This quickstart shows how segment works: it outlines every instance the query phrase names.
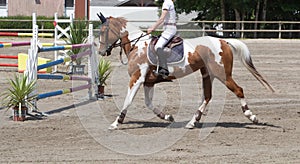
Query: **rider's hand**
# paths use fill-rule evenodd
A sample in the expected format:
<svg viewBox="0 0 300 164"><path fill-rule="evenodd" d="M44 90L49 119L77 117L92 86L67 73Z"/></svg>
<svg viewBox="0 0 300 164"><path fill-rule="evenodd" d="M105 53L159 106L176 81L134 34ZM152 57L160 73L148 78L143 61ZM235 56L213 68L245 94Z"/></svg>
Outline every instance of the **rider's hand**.
<svg viewBox="0 0 300 164"><path fill-rule="evenodd" d="M149 29L148 27L147 34L149 34L153 31L155 30L151 27Z"/></svg>

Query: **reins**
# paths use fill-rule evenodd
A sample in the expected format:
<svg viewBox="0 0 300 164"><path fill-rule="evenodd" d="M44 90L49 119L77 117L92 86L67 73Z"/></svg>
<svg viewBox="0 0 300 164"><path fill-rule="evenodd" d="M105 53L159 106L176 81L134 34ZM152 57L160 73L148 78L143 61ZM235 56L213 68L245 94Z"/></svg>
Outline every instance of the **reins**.
<svg viewBox="0 0 300 164"><path fill-rule="evenodd" d="M116 44L117 41L108 48L111 49L116 47L120 47L118 46L122 47L120 49L120 54L119 52L120 58L120 60L123 65L127 65L128 62L125 63L122 58L122 53L123 51L122 46L123 46L130 43L134 42L134 43L131 47L128 53L130 53L134 48L138 41L142 38L150 34L146 33L148 34L143 34L143 32L140 36L134 39L124 43L123 44L120 37L120 43Z"/></svg>

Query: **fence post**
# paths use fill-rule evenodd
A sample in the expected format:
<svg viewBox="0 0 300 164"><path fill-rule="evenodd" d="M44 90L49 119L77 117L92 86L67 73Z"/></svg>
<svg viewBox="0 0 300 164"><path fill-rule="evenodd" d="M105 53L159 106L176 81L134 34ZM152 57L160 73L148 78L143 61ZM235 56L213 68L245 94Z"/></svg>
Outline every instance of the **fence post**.
<svg viewBox="0 0 300 164"><path fill-rule="evenodd" d="M203 30L202 35L204 37L206 32L205 31L205 24L206 23L202 22L202 32Z"/></svg>
<svg viewBox="0 0 300 164"><path fill-rule="evenodd" d="M280 20L279 25L279 31L278 38L281 39L281 32L282 26L281 28L282 25Z"/></svg>
<svg viewBox="0 0 300 164"><path fill-rule="evenodd" d="M241 38L244 38L244 22L242 20L241 25L241 32L242 30L241 34Z"/></svg>

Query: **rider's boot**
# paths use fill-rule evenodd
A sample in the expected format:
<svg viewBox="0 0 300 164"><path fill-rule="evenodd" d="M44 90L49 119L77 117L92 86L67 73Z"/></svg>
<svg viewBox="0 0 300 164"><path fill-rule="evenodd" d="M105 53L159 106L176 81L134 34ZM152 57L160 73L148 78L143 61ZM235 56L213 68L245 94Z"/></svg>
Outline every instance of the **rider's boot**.
<svg viewBox="0 0 300 164"><path fill-rule="evenodd" d="M157 50L158 62L159 67L158 70L157 75L161 75L164 79L168 77L169 73L167 63L167 57L169 56L170 52L171 51L167 48L163 49L162 48L158 48Z"/></svg>

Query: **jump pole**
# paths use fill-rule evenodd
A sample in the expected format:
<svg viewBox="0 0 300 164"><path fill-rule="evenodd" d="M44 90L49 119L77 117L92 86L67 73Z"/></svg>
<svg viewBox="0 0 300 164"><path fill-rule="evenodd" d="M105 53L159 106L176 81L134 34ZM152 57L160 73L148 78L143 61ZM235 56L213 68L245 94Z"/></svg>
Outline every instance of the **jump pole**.
<svg viewBox="0 0 300 164"><path fill-rule="evenodd" d="M0 63L0 67L18 67L18 64L12 63ZM0 54L0 58L7 59L18 59L18 56L14 56L4 55Z"/></svg>
<svg viewBox="0 0 300 164"><path fill-rule="evenodd" d="M70 49L83 48L90 48L91 46L91 44L73 44L75 45L70 45L58 46L46 47L42 47L38 49L38 52L46 52L51 51L66 50Z"/></svg>
<svg viewBox="0 0 300 164"><path fill-rule="evenodd" d="M31 42L29 41L22 41L20 42L0 42L0 48L16 47L23 46L30 46L31 44ZM39 43L39 45L46 47L50 47L54 45L54 43Z"/></svg>
<svg viewBox="0 0 300 164"><path fill-rule="evenodd" d="M55 91L51 92L49 92L41 94L38 95L37 100L41 99L55 96L69 93L75 92L77 91L91 88L91 84L87 84L85 85L84 85L76 87L65 89Z"/></svg>
<svg viewBox="0 0 300 164"><path fill-rule="evenodd" d="M0 54L0 58L11 59L18 59L18 56L16 56L4 55Z"/></svg>
<svg viewBox="0 0 300 164"><path fill-rule="evenodd" d="M19 37L32 37L33 35L33 33L27 33L11 32L0 32L0 36L4 36ZM39 33L38 36L41 37L52 37L55 35L52 33Z"/></svg>
<svg viewBox="0 0 300 164"><path fill-rule="evenodd" d="M0 48L13 47L23 46L27 46L30 45L30 42L11 42L7 43L0 43Z"/></svg>
<svg viewBox="0 0 300 164"><path fill-rule="evenodd" d="M67 80L71 80L86 81L91 82L91 79L87 77L81 76L77 76L65 75L61 75L45 74L38 74L37 77L39 79L46 79L61 80L65 81Z"/></svg>
<svg viewBox="0 0 300 164"><path fill-rule="evenodd" d="M37 70L39 70L53 66L64 63L69 61L74 60L77 58L79 58L87 55L91 55L92 53L92 51L91 50L87 50L89 51L82 52L75 55L69 56L71 57L66 57L63 59L59 59L55 61L50 62L42 65L39 65L37 68Z"/></svg>
<svg viewBox="0 0 300 164"><path fill-rule="evenodd" d="M18 67L18 64L8 63L0 63L0 66L3 67Z"/></svg>

